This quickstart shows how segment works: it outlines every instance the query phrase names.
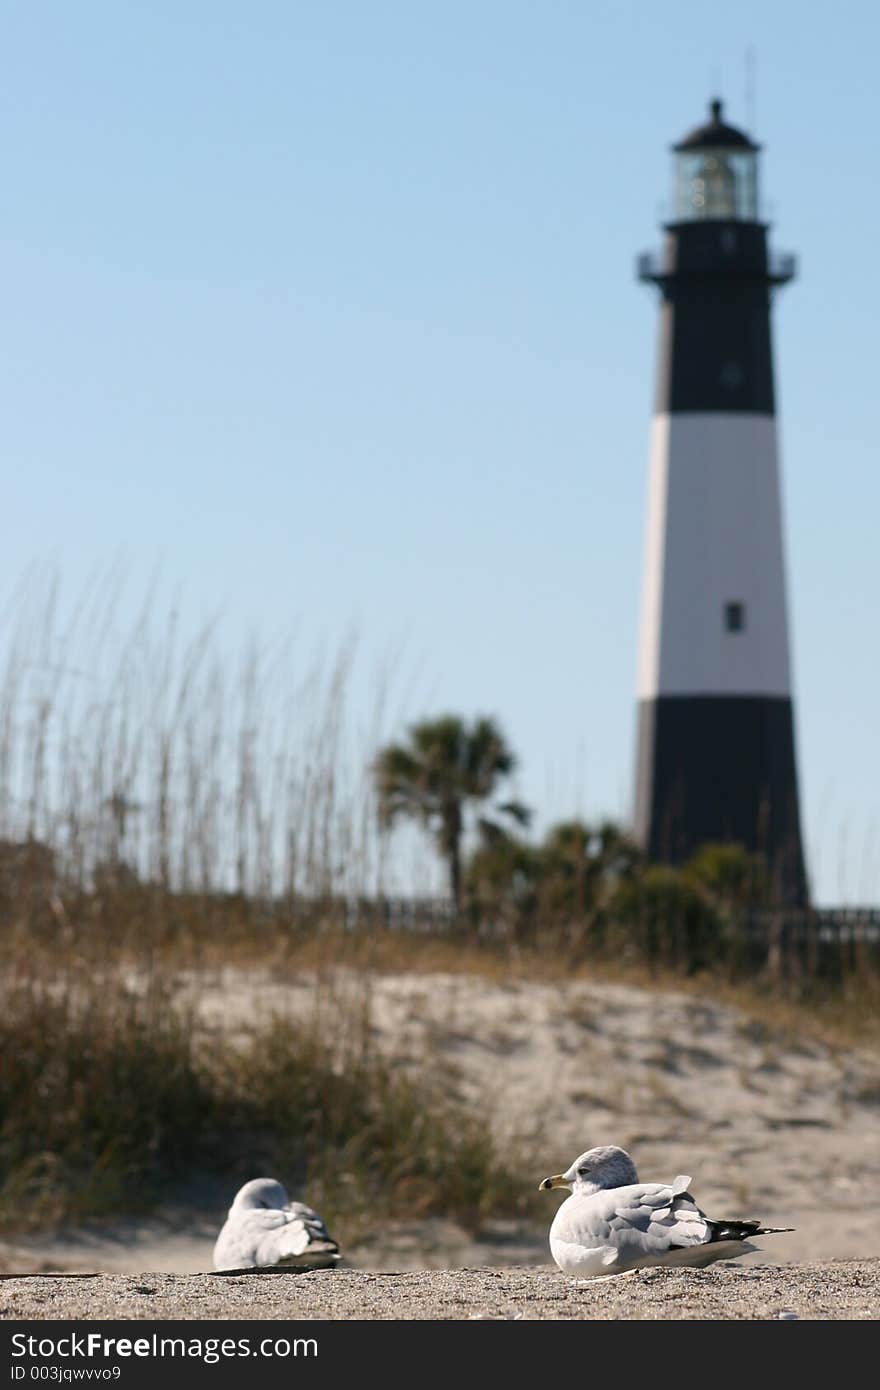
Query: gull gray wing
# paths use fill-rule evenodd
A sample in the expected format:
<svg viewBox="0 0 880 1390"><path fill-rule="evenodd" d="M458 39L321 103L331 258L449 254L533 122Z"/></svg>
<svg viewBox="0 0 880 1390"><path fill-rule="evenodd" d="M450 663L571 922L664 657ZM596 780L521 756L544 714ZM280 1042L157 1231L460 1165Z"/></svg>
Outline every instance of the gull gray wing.
<svg viewBox="0 0 880 1390"><path fill-rule="evenodd" d="M608 1253L604 1262L617 1268L634 1266L643 1261L654 1261L672 1250L705 1243L711 1238L709 1223L688 1193L675 1190L679 1183L669 1184L639 1184L603 1190L589 1196L568 1199L559 1210L551 1231L551 1238L585 1249L605 1249Z"/></svg>
<svg viewBox="0 0 880 1390"><path fill-rule="evenodd" d="M327 1229L323 1220L317 1212L305 1203L296 1201L291 1201L285 1211L289 1220L293 1219L302 1220L312 1229L321 1234L324 1239L330 1239Z"/></svg>
<svg viewBox="0 0 880 1390"><path fill-rule="evenodd" d="M687 1191L690 1179L680 1176L672 1185L644 1184L622 1189L613 1189L604 1194L613 1208L608 1220L614 1243L627 1260L707 1243L711 1238L710 1223Z"/></svg>
<svg viewBox="0 0 880 1390"><path fill-rule="evenodd" d="M291 1203L289 1208L278 1214L285 1218L284 1225L267 1233L259 1243L257 1263L263 1265L282 1263L303 1257L324 1256L332 1263L338 1255L338 1246L332 1239L322 1219L313 1209L302 1203Z"/></svg>

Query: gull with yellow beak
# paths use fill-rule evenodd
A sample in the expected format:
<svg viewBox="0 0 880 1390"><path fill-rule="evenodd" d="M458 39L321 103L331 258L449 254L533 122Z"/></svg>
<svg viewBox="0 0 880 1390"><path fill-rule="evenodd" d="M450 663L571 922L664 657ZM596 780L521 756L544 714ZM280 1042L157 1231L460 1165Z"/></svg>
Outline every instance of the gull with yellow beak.
<svg viewBox="0 0 880 1390"><path fill-rule="evenodd" d="M571 1194L558 1209L549 1234L550 1250L562 1272L579 1279L620 1274L653 1265L705 1266L714 1261L732 1259L757 1249L749 1243L749 1237L780 1233L786 1228L763 1228L758 1221L712 1220L701 1211L688 1190L692 1178L680 1174L671 1184L641 1183L630 1155L617 1146L600 1146L582 1153L566 1172L543 1179L539 1191L567 1188Z"/></svg>

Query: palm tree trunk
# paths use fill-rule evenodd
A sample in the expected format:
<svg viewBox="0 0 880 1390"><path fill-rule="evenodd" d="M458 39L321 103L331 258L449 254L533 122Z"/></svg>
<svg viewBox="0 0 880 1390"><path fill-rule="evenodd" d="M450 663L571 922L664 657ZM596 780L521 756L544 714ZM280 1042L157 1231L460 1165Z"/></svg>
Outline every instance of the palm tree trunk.
<svg viewBox="0 0 880 1390"><path fill-rule="evenodd" d="M450 889L455 911L456 917L460 916L461 906L461 866L460 837L456 836L450 845L449 850Z"/></svg>
<svg viewBox="0 0 880 1390"><path fill-rule="evenodd" d="M456 919L459 919L461 910L461 853L462 815L460 803L454 800L449 800L444 808L443 823L443 841L449 867L450 888Z"/></svg>

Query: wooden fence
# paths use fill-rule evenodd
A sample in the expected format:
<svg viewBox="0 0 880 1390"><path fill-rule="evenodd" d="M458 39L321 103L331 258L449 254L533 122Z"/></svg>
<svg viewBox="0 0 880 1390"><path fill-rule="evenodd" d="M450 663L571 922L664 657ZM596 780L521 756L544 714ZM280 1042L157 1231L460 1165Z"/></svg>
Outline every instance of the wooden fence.
<svg viewBox="0 0 880 1390"><path fill-rule="evenodd" d="M352 899L339 906L347 932L384 930L423 936L451 937L497 943L523 941L538 945L543 939L569 942L586 955L629 950L640 957L694 967L717 965L752 973L766 968L779 973L837 976L865 971L880 972L880 908L858 907L772 910L764 909L722 915L718 925L638 918L631 921L590 918L583 921L557 921L545 924L531 923L525 931L501 917L472 917L467 910L458 915L451 900L444 897L395 897Z"/></svg>

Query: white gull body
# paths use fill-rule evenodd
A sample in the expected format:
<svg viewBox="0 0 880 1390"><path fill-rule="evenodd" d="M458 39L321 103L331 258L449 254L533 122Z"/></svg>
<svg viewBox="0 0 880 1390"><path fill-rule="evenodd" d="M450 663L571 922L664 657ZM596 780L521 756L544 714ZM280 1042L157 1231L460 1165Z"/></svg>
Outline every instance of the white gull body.
<svg viewBox="0 0 880 1390"><path fill-rule="evenodd" d="M318 1213L302 1202L292 1201L282 1184L274 1179L260 1178L246 1183L238 1192L214 1247L214 1267L218 1272L259 1267L299 1267L307 1269L333 1267L339 1259L339 1250Z"/></svg>

